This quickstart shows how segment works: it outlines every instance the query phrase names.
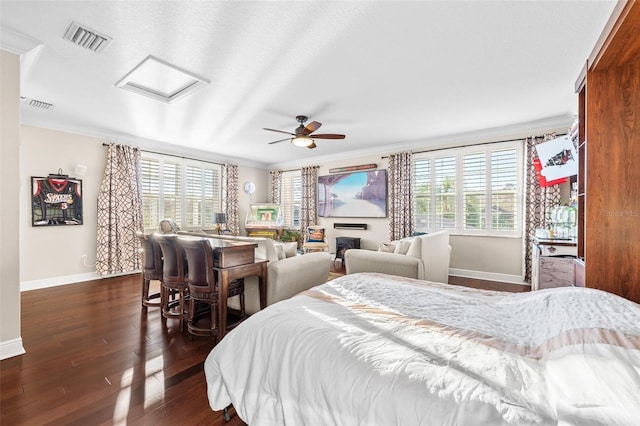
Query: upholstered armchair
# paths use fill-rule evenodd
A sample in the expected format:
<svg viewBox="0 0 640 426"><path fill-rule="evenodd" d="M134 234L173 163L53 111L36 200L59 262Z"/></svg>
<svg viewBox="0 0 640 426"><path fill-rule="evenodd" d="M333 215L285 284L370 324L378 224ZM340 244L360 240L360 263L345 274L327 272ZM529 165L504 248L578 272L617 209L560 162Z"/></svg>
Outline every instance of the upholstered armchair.
<svg viewBox="0 0 640 426"><path fill-rule="evenodd" d="M448 283L448 279L451 248L449 244L449 232L445 230L414 237L401 241L394 252L376 251L357 249L350 249L345 252L346 273L351 274L361 272L376 272L407 277L436 282Z"/></svg>

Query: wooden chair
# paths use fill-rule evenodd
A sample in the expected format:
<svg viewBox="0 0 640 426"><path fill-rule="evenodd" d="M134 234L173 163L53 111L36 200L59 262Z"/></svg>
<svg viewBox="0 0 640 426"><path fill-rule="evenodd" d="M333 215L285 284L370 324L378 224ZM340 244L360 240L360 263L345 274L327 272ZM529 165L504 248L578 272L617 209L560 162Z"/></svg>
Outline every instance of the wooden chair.
<svg viewBox="0 0 640 426"><path fill-rule="evenodd" d="M214 253L210 244L206 239L184 238L178 240L185 253L189 271L187 281L190 298L189 303L187 326L188 332L194 335L203 336L219 336L218 329L218 307L219 289L214 268ZM233 322L227 322L227 329L231 328L245 318L244 279L239 279L230 283L228 288L227 297L239 296L240 302L240 307L239 311L228 309L228 313L237 315L239 321ZM211 321L205 326L199 325L208 313ZM198 304L207 305L205 310L198 310Z"/></svg>
<svg viewBox="0 0 640 426"><path fill-rule="evenodd" d="M187 314L186 303L188 295L188 287L186 282L187 270L183 250L178 243L176 234L155 234L154 236L157 240L162 251L163 259L163 278L161 286L162 290L162 314L164 318L171 319L179 319L181 330L184 330L187 318Z"/></svg>
<svg viewBox="0 0 640 426"><path fill-rule="evenodd" d="M149 294L151 281L159 281L161 284L163 280L163 271L162 252L160 247L153 235L146 235L140 231L136 231L136 237L141 241L142 265L142 297L141 302L143 309L150 307L157 307L161 306L161 300L152 300L161 298L161 291L155 293Z"/></svg>

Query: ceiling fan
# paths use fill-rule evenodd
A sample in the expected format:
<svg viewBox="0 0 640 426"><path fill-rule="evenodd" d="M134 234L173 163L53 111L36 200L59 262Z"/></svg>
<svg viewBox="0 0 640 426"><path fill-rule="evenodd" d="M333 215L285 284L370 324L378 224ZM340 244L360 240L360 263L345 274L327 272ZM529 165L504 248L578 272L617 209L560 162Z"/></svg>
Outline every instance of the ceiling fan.
<svg viewBox="0 0 640 426"><path fill-rule="evenodd" d="M346 135L340 134L311 134L323 125L320 122L314 121L305 126L304 124L308 119L308 117L303 115L297 115L296 120L301 124L295 129L295 133L279 130L267 128L262 128L264 130L288 134L293 137L290 137L270 142L268 144L274 144L289 140L296 146L305 147L312 149L316 147L314 139L344 139Z"/></svg>

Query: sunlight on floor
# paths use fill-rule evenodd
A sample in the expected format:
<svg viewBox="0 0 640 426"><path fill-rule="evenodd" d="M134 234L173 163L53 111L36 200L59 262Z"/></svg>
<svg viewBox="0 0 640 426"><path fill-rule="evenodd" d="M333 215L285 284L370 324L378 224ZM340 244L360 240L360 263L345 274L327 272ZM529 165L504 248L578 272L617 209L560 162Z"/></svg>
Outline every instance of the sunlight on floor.
<svg viewBox="0 0 640 426"><path fill-rule="evenodd" d="M146 361L141 372L135 367L129 368L123 372L120 383L121 390L118 394L114 407L113 420L113 425L126 425L131 407L131 403L134 396L132 396L132 385L135 385L134 377L144 376L144 383L141 391L144 392L144 410L148 409L158 402L164 400L164 359L162 355L159 355Z"/></svg>

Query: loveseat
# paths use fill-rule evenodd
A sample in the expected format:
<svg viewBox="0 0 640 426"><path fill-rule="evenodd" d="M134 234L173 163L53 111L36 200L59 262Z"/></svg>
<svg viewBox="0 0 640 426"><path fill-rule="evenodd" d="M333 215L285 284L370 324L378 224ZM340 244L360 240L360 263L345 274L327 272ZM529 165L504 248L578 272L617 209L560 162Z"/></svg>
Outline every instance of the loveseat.
<svg viewBox="0 0 640 426"><path fill-rule="evenodd" d="M326 282L328 278L331 264L331 257L329 253L323 252L311 253L298 256L295 249L297 244L287 245L268 238L221 235L206 231L191 232L187 231L179 231L180 235L200 236L256 243L255 255L256 259L264 259L268 260L267 293L267 306L289 298L302 291ZM252 314L260 310L259 300L258 277L252 276L245 279L245 295L246 313ZM228 300L230 307L238 308L236 298L232 298Z"/></svg>
<svg viewBox="0 0 640 426"><path fill-rule="evenodd" d="M378 272L436 282L448 283L448 279L451 248L449 244L449 232L444 230L397 241L390 245L381 245L379 251L359 249L350 249L345 252L345 259L346 273L351 274L361 272ZM389 251L384 251L387 246Z"/></svg>

